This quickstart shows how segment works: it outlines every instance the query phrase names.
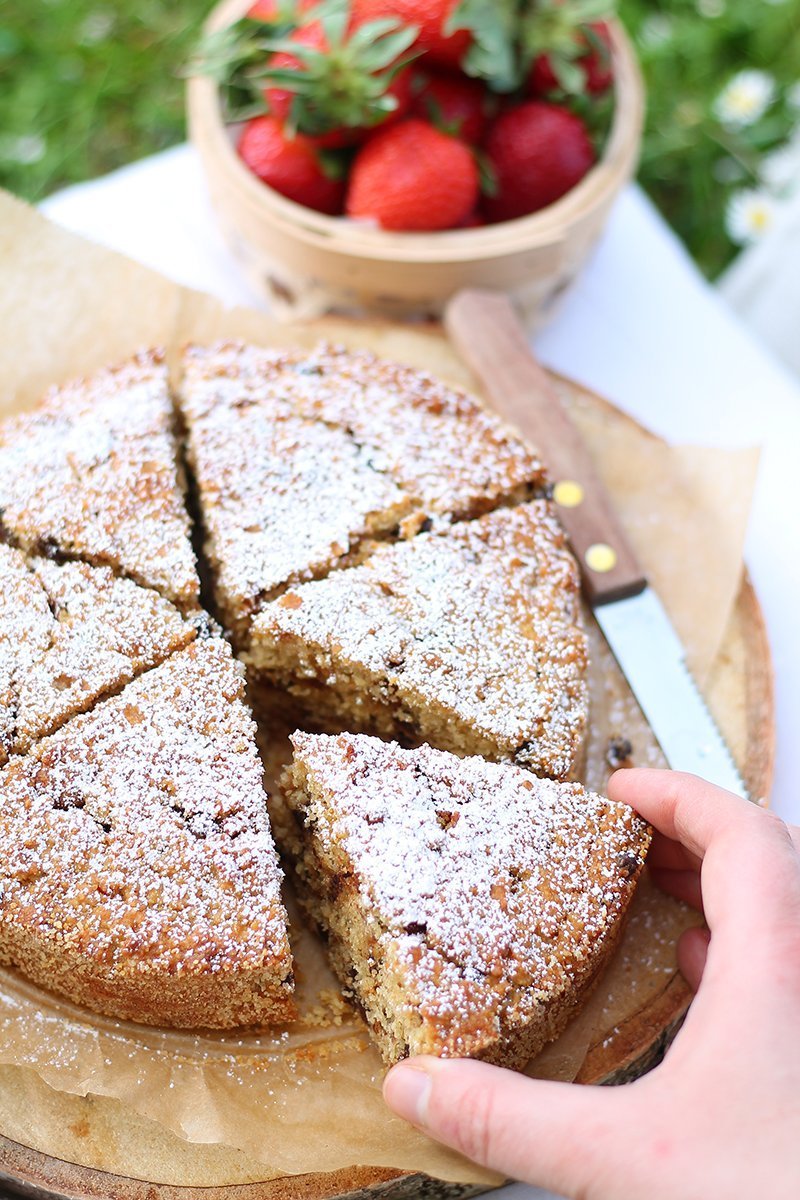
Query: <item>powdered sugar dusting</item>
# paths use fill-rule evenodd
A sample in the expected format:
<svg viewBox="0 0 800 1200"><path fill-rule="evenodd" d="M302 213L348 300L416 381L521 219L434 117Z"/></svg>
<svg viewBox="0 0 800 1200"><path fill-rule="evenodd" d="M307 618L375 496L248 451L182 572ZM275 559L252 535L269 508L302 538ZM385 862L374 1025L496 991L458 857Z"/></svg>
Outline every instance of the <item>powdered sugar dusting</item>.
<svg viewBox="0 0 800 1200"><path fill-rule="evenodd" d="M23 555L10 547L0 544L0 763L4 762L16 744L18 703L18 683L50 646L52 638L53 618L45 592L36 578L28 569Z"/></svg>
<svg viewBox="0 0 800 1200"><path fill-rule="evenodd" d="M189 430L190 453L198 482L210 554L218 569L223 603L230 606L249 598L253 609L279 585L330 570L365 533L413 535L426 520L436 527L489 509L507 500L522 498L545 481L541 461L472 398L424 374L373 357L324 346L311 353L226 344L187 350L179 402Z"/></svg>
<svg viewBox="0 0 800 1200"><path fill-rule="evenodd" d="M72 716L89 708L96 699L119 689L140 672L159 663L195 637L195 626L182 618L175 607L153 591L116 577L110 569L74 562L60 563L36 557L27 562L19 551L0 544L0 692L9 698L3 708L6 730L0 742L7 753L22 753L38 738L51 733Z"/></svg>
<svg viewBox="0 0 800 1200"><path fill-rule="evenodd" d="M26 935L52 950L55 964L77 953L108 979L220 975L268 966L282 980L292 973L279 887L281 876L271 836L252 721L243 702L243 672L222 640L215 638L197 641L34 748L27 757L14 759L0 772L0 831L4 853L0 868L0 921L4 957L49 986L34 958L21 962L14 952ZM114 1013L113 989L96 1006ZM58 980L59 989L71 996L69 975Z"/></svg>
<svg viewBox="0 0 800 1200"><path fill-rule="evenodd" d="M359 912L377 943L374 961L399 978L410 1019L418 1012L424 1023L442 1024L441 1037L454 1051L469 1053L470 1038L505 1025L530 1020L539 1006L576 982L617 922L631 894L648 844L647 826L630 809L585 791L580 785L537 780L524 770L474 757L459 759L425 745L410 751L366 736L294 734L295 767L287 777L286 799L302 816L318 862L339 877L351 877L357 891Z"/></svg>
<svg viewBox="0 0 800 1200"><path fill-rule="evenodd" d="M240 403L229 409L216 407L190 428L190 459L201 498L207 535L207 555L214 566L217 600L229 626L236 629L259 601L290 581L305 579L329 570L366 535L392 531L409 510L409 504L376 454L360 446L343 430L288 415L274 415L262 406Z"/></svg>
<svg viewBox="0 0 800 1200"><path fill-rule="evenodd" d="M52 390L35 410L12 417L0 425L0 526L25 550L55 552L103 563L163 593L185 608L197 602L199 586L189 536L189 518L184 506L172 429L173 411L168 393L166 370L157 352L145 352L120 366Z"/></svg>
<svg viewBox="0 0 800 1200"><path fill-rule="evenodd" d="M412 720L421 737L448 749L459 749L459 742L447 743L448 729L437 723L435 738L430 736L427 714L431 705L456 738L466 731L488 743L480 751L492 757L511 757L541 773L563 778L575 765L587 721L586 644L581 622L577 568L548 502L536 501L511 509L500 510L440 534L421 534L412 541L378 548L365 564L295 588L265 608L254 621L249 658L255 667L290 688L306 674L334 689L355 667L366 672L402 732Z"/></svg>

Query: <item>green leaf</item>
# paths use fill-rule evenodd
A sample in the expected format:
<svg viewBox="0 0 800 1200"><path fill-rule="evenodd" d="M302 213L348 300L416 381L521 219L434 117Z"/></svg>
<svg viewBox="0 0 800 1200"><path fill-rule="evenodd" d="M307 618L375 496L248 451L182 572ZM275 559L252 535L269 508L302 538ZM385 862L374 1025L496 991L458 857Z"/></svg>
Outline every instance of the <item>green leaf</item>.
<svg viewBox="0 0 800 1200"><path fill-rule="evenodd" d="M482 194L491 197L495 196L498 191L498 179L493 164L486 153L476 148L473 153L478 170L480 190Z"/></svg>
<svg viewBox="0 0 800 1200"><path fill-rule="evenodd" d="M445 32L451 33L461 29L472 31L473 41L461 64L467 74L484 80L497 92L510 92L520 86L523 79L518 51L519 15L520 0L499 0L488 6L484 0L461 0L445 24Z"/></svg>
<svg viewBox="0 0 800 1200"><path fill-rule="evenodd" d="M551 64L554 74L561 88L568 94L580 95L585 91L586 79L586 72L580 65L561 56L551 55Z"/></svg>
<svg viewBox="0 0 800 1200"><path fill-rule="evenodd" d="M317 158L323 174L329 179L335 181L340 181L346 178L349 168L352 154L346 151L334 150L323 150L318 152Z"/></svg>
<svg viewBox="0 0 800 1200"><path fill-rule="evenodd" d="M349 21L349 9L338 7L326 13L320 18L327 42L331 50L340 47L346 38Z"/></svg>

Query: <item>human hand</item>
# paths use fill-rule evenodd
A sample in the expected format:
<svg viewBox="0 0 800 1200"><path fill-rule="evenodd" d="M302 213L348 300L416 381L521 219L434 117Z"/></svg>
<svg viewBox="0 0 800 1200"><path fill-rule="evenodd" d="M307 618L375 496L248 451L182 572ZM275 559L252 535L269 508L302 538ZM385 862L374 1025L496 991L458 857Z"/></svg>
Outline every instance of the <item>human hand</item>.
<svg viewBox="0 0 800 1200"><path fill-rule="evenodd" d="M391 1108L424 1131L478 1162L512 1177L582 1200L750 1200L761 1195L777 1200L800 1197L800 833L772 814L692 776L666 771L632 769L617 772L609 782L609 795L636 808L657 830L649 861L660 886L702 909L709 929L687 930L677 947L681 971L697 994L683 1027L662 1063L646 1076L624 1087L606 1088L536 1080L476 1061L419 1057L399 1064L387 1074L383 1095Z"/></svg>

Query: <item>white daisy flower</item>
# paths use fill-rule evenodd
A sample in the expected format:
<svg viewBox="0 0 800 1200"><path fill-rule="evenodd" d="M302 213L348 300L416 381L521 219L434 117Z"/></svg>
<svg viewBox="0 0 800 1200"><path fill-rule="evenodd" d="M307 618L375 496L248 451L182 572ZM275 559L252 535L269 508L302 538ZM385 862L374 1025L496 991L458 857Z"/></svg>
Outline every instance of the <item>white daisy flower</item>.
<svg viewBox="0 0 800 1200"><path fill-rule="evenodd" d="M646 46L656 46L666 43L671 39L673 32L673 25L670 18L660 13L649 15L642 23L639 34L639 41Z"/></svg>
<svg viewBox="0 0 800 1200"><path fill-rule="evenodd" d="M91 45L105 41L112 32L115 21L114 13L110 10L96 10L88 14L84 20L78 34L78 41L84 45Z"/></svg>
<svg viewBox="0 0 800 1200"><path fill-rule="evenodd" d="M29 134L16 136L6 135L0 138L0 160L22 165L32 165L42 160L46 153L47 147L45 139L38 134Z"/></svg>
<svg viewBox="0 0 800 1200"><path fill-rule="evenodd" d="M760 166L760 175L762 180L770 189L780 193L795 191L800 184L800 131L790 141L764 157Z"/></svg>
<svg viewBox="0 0 800 1200"><path fill-rule="evenodd" d="M724 0L696 0L696 7L700 16L712 19L718 18L724 14L727 6Z"/></svg>
<svg viewBox="0 0 800 1200"><path fill-rule="evenodd" d="M713 108L715 114L723 125L734 129L752 124L760 118L772 102L776 91L774 79L765 72L754 70L748 70L737 73L728 83L716 99Z"/></svg>
<svg viewBox="0 0 800 1200"><path fill-rule="evenodd" d="M765 190L745 189L733 194L728 204L725 219L726 228L731 240L740 245L755 243L775 226L777 206L773 197Z"/></svg>

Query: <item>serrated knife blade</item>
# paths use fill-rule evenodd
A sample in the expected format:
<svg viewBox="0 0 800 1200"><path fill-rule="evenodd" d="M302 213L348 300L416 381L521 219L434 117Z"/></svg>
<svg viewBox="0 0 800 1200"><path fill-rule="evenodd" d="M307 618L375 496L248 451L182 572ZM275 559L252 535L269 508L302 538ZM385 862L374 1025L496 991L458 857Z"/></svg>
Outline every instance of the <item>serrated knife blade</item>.
<svg viewBox="0 0 800 1200"><path fill-rule="evenodd" d="M593 611L601 629L666 757L671 768L696 774L736 794L745 795L746 789L730 753L690 674L682 645L659 598L649 586L636 595L599 606Z"/></svg>
<svg viewBox="0 0 800 1200"><path fill-rule="evenodd" d="M534 358L510 300L500 292L471 290L458 293L445 310L445 324L449 335L496 410L538 448L553 484L553 496L581 570L583 589L600 626L671 768L698 774L727 790L747 795L731 755L688 670L683 647L658 596L651 590L588 450L560 400L552 380Z"/></svg>

